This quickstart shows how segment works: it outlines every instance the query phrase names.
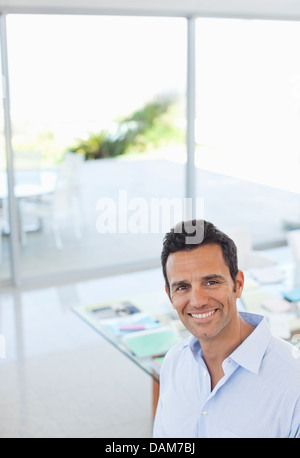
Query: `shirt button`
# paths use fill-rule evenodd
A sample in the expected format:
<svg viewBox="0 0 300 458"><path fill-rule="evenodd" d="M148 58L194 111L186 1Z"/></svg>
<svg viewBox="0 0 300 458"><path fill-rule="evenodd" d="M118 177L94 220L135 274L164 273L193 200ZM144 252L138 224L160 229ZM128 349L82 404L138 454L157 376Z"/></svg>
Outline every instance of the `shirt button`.
<svg viewBox="0 0 300 458"><path fill-rule="evenodd" d="M203 411L202 414L203 416L207 416L208 414L208 412L207 411Z"/></svg>
<svg viewBox="0 0 300 458"><path fill-rule="evenodd" d="M207 376L207 371L205 370L203 370L203 376Z"/></svg>

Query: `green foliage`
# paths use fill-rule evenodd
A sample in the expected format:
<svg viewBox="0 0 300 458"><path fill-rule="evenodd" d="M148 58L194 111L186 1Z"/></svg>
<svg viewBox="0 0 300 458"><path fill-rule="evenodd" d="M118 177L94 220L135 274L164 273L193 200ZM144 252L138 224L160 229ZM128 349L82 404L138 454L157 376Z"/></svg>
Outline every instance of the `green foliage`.
<svg viewBox="0 0 300 458"><path fill-rule="evenodd" d="M86 160L120 156L129 152L136 151L141 152L153 147L156 148L175 141L178 142L184 139L182 130L175 126L174 121L175 114L174 109L175 105L173 101L165 99L148 103L142 108L136 111L131 115L118 121L117 128L113 131L103 130L99 133L90 133L87 139L79 139L75 145L67 150L85 155Z"/></svg>
<svg viewBox="0 0 300 458"><path fill-rule="evenodd" d="M65 155L64 149L64 145L59 144L55 137L54 131L46 130L36 133L26 132L25 134L17 136L13 143L15 166L16 168L25 169L32 166L29 160L28 163L28 155L32 153L33 155L40 154L43 166L51 166L62 161Z"/></svg>

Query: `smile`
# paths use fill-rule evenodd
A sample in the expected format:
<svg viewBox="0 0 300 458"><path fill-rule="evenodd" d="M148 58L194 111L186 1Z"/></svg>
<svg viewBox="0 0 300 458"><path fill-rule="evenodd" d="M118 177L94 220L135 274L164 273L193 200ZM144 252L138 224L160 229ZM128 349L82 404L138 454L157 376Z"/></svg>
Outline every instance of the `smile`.
<svg viewBox="0 0 300 458"><path fill-rule="evenodd" d="M214 310L206 313L200 314L195 314L191 313L190 315L195 318L199 318L201 319L209 317L213 315L218 310Z"/></svg>

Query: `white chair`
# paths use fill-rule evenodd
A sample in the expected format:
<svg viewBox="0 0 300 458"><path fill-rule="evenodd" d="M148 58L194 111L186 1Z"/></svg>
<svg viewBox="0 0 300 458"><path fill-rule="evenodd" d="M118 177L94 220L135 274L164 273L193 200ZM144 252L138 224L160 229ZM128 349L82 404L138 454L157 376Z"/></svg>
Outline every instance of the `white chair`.
<svg viewBox="0 0 300 458"><path fill-rule="evenodd" d="M244 270L269 267L277 264L276 260L264 253L256 250L253 250L252 245L252 241L251 232L246 228L238 228L225 231L228 235L235 243L237 247L238 255L238 261L239 269Z"/></svg>
<svg viewBox="0 0 300 458"><path fill-rule="evenodd" d="M68 153L64 162L60 168L55 186L54 193L46 199L33 203L22 201L21 205L22 221L26 215L40 218L42 220L48 219L50 222L55 241L56 246L59 250L63 249L63 244L61 234L61 222L64 221L71 225L77 240L81 240L80 207L80 185L79 180L80 166L82 162L82 157L73 153ZM22 240L26 242L26 234L23 234Z"/></svg>
<svg viewBox="0 0 300 458"><path fill-rule="evenodd" d="M288 244L292 253L292 255L294 259L295 262L300 262L300 230L294 230L289 232L288 232L286 237L287 237Z"/></svg>
<svg viewBox="0 0 300 458"><path fill-rule="evenodd" d="M28 184L29 183L33 185L40 185L40 178L42 162L42 153L34 151L24 152L20 152L16 151L14 154L15 180L16 185Z"/></svg>

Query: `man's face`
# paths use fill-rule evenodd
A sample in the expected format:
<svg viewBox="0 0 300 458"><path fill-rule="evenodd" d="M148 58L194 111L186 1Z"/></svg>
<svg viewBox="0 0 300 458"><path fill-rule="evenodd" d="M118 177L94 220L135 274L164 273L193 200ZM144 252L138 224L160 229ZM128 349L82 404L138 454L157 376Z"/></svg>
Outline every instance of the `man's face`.
<svg viewBox="0 0 300 458"><path fill-rule="evenodd" d="M170 286L170 299L182 322L189 332L200 340L216 337L221 333L230 332L230 325L236 314L236 299L241 296L244 282L243 272L239 271L237 275L235 284L230 274L230 270L225 263L221 247L216 244L209 244L197 248L191 251L181 251L170 254L167 261L166 270Z"/></svg>

